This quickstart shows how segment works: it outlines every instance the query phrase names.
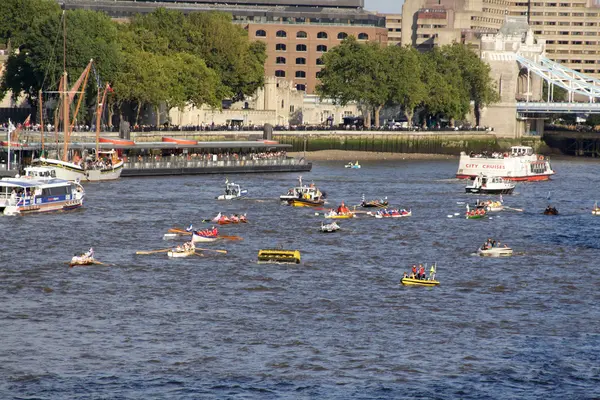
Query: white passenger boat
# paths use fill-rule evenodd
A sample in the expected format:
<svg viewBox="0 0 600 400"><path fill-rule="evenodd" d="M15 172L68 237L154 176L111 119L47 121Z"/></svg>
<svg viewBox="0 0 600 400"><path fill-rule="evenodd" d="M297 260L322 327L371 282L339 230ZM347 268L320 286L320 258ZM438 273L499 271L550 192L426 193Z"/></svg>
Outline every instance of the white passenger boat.
<svg viewBox="0 0 600 400"><path fill-rule="evenodd" d="M0 179L0 210L5 215L19 215L35 213L72 210L82 206L85 195L85 191L79 183L55 178L52 170L36 167L27 167L25 177L6 178Z"/></svg>
<svg viewBox="0 0 600 400"><path fill-rule="evenodd" d="M498 257L510 256L513 255L513 249L509 247L487 247L481 246L483 247L478 248L477 254L481 256Z"/></svg>
<svg viewBox="0 0 600 400"><path fill-rule="evenodd" d="M491 194L511 194L515 188L515 184L508 181L498 176L489 176L481 174L473 179L470 183L465 186L466 193Z"/></svg>
<svg viewBox="0 0 600 400"><path fill-rule="evenodd" d="M541 155L534 154L533 149L527 146L512 146L510 153L500 153L468 154L461 152L458 169L456 177L460 179L473 178L483 174L489 176L496 176L515 181L531 181L548 180L550 176L555 173L552 169L548 158Z"/></svg>
<svg viewBox="0 0 600 400"><path fill-rule="evenodd" d="M240 185L232 182L230 183L227 179L226 181L225 194L220 195L215 199L220 200L229 200L238 199L244 197L248 195L248 189L241 189Z"/></svg>

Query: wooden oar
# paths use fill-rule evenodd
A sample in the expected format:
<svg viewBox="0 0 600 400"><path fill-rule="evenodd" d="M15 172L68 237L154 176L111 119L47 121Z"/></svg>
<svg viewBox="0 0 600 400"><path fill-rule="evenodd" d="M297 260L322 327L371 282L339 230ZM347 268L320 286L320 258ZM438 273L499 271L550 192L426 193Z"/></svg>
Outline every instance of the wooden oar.
<svg viewBox="0 0 600 400"><path fill-rule="evenodd" d="M111 265L95 260L94 260L93 264L105 266L109 266Z"/></svg>
<svg viewBox="0 0 600 400"><path fill-rule="evenodd" d="M183 235L190 235L193 233L177 228L172 228L168 230L168 232L173 233L175 233Z"/></svg>
<svg viewBox="0 0 600 400"><path fill-rule="evenodd" d="M163 249L147 251L136 251L135 255L146 255L158 253L165 252L167 252L171 250L171 248L167 248L169 249Z"/></svg>
<svg viewBox="0 0 600 400"><path fill-rule="evenodd" d="M243 238L239 236L231 235L220 235L217 237L221 239L236 240L243 240Z"/></svg>
<svg viewBox="0 0 600 400"><path fill-rule="evenodd" d="M204 251L212 251L224 254L225 254L229 253L225 250L214 249L200 248L196 247L195 249L197 250Z"/></svg>
<svg viewBox="0 0 600 400"><path fill-rule="evenodd" d="M508 207L509 206L504 206L504 208L507 208L505 209L516 211L521 212L525 211L523 209Z"/></svg>

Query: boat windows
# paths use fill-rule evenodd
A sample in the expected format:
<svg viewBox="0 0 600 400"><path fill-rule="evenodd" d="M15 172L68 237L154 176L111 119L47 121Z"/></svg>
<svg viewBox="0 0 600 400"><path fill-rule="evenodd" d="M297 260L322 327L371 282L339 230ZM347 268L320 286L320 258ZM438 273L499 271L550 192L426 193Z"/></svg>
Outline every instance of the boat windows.
<svg viewBox="0 0 600 400"><path fill-rule="evenodd" d="M44 197L57 196L62 196L66 195L71 194L71 187L69 186L59 186L57 187L53 187L43 188L42 192L42 196Z"/></svg>

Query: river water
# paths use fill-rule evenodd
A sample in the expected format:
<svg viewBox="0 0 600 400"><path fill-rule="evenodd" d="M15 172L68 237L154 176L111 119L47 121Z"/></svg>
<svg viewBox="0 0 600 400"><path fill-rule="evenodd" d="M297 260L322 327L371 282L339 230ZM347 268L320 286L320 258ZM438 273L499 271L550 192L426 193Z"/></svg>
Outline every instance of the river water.
<svg viewBox="0 0 600 400"><path fill-rule="evenodd" d="M84 209L62 214L0 218L2 241L0 245L0 399L63 399L322 398L335 399L440 398L598 398L600 394L600 218L590 215L595 199L600 200L599 163L588 160L564 159L553 162L557 175L549 182L519 183L514 195L505 197L505 204L524 211L503 211L486 220L464 220L465 201L474 203L477 197L464 194L464 182L453 179L458 160L365 162L360 170L343 169L344 162L318 162L304 178L327 192L330 204L358 204L363 193L369 198L388 196L391 204L412 209L413 217L400 219L358 218L340 222L342 231L325 235L318 231L322 218L312 210L279 205L277 197L295 184L296 174L235 175L228 178L249 189L252 199L221 203L213 199L223 191L224 175L122 179L116 182L86 185L87 199ZM176 242L162 240L170 227L205 226L201 221L220 212L248 214L249 224L221 227L221 234L242 236L242 241L220 241L203 247L228 250L228 255L207 252L202 256L171 260L165 254L135 255L136 250L162 249ZM410 264L438 262L438 288L402 287L397 283ZM277 246L301 250L301 265L256 265L257 250ZM488 236L514 247L516 254L511 258L483 259L473 254ZM112 266L70 268L65 264L73 254L85 251L93 245L97 259ZM559 216L541 215L549 200L560 212Z"/></svg>

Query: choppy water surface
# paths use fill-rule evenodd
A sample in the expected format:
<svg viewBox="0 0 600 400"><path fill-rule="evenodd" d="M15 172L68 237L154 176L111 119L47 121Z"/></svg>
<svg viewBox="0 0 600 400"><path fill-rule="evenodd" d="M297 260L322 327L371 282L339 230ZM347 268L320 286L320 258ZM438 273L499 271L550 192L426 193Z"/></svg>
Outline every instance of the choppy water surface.
<svg viewBox="0 0 600 400"><path fill-rule="evenodd" d="M360 170L343 169L344 162L318 162L305 178L327 191L330 204L358 204L363 192L370 198L388 196L392 204L412 209L414 217L403 219L360 218L340 222L343 231L330 235L318 232L321 219L313 210L281 206L276 199L296 182L296 174L244 175L228 176L249 189L253 199L225 203L213 200L223 189L224 176L200 176L126 179L106 184L88 184L86 208L72 213L0 219L2 237L0 259L0 398L71 398L366 398L591 398L600 396L600 262L600 218L589 213L595 199L600 200L600 164L588 161L566 160L553 162L558 174L551 182L519 184L514 196L505 196L506 204L524 212L504 211L487 220L464 220L464 202L477 199L464 193L464 183L453 179L457 160L429 161L365 162ZM171 261L163 254L136 256L135 251L169 247L162 235L171 227L200 223L218 212L248 213L250 224L222 227L221 234L242 236L244 240L208 244L203 246L229 250L229 255L210 254ZM403 271L416 262L438 262L439 288L400 287L398 283ZM276 246L301 249L303 262L300 266L256 265L257 250ZM483 259L473 255L486 236L510 244L518 254L510 258ZM98 259L115 266L68 268L64 262L93 245ZM541 215L549 196L562 215L554 217Z"/></svg>

